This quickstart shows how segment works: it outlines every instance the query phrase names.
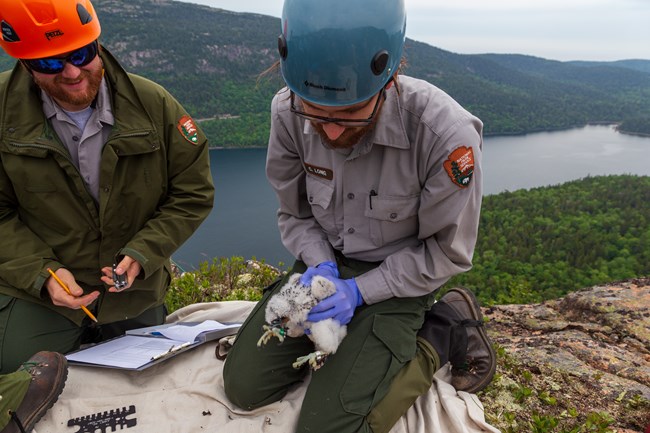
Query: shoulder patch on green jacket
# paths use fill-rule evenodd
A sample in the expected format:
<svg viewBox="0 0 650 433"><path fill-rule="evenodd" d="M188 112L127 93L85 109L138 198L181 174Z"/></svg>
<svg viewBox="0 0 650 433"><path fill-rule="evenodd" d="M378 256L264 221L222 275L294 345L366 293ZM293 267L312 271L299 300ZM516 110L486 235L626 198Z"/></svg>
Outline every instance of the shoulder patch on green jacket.
<svg viewBox="0 0 650 433"><path fill-rule="evenodd" d="M195 145L198 143L198 130L193 120L190 116L186 115L179 120L177 127L180 132L185 139L192 144Z"/></svg>

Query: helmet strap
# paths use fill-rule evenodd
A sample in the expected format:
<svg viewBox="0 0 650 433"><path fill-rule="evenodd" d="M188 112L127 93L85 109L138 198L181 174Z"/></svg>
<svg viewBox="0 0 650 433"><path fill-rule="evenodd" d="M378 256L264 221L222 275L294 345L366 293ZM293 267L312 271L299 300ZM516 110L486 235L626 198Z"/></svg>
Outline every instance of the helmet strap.
<svg viewBox="0 0 650 433"><path fill-rule="evenodd" d="M20 64L21 64L28 73L32 76L33 76L33 72L26 63L21 59L19 59Z"/></svg>

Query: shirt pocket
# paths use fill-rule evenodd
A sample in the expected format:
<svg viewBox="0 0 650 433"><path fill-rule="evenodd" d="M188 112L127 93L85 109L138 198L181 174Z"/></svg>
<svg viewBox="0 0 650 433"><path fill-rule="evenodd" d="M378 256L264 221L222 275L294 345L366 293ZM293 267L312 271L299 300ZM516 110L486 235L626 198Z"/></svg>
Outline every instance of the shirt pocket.
<svg viewBox="0 0 650 433"><path fill-rule="evenodd" d="M417 236L418 230L418 220L417 216L420 200L419 195L403 196L375 195L371 197L366 206L365 215L369 220L369 232L370 238L375 245L380 247L389 243L403 239Z"/></svg>
<svg viewBox="0 0 650 433"><path fill-rule="evenodd" d="M312 214L321 227L328 233L336 233L336 226L333 201L334 191L334 187L316 179L308 175L306 178L306 184L307 198L311 207Z"/></svg>

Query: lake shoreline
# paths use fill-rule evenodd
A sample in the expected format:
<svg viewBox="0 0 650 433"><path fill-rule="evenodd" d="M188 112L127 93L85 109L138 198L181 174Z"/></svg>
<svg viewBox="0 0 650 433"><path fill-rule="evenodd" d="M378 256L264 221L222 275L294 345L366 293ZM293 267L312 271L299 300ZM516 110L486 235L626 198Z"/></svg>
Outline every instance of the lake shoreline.
<svg viewBox="0 0 650 433"><path fill-rule="evenodd" d="M639 137L650 138L650 134L646 133L637 132L621 130L622 129L616 129L616 132L626 135L635 136Z"/></svg>
<svg viewBox="0 0 650 433"><path fill-rule="evenodd" d="M521 137L533 134L569 131L584 128L590 126L618 126L619 122L602 121L604 122L591 122L581 125L577 125L565 128L552 128L536 130L532 130L524 132L500 133L484 133L483 138L516 137ZM269 145L257 145L255 146L210 146L209 150L230 150L253 149L266 149ZM637 133L620 130L616 128L615 131L627 135L634 135L646 137L650 137L650 134Z"/></svg>
<svg viewBox="0 0 650 433"><path fill-rule="evenodd" d="M650 138L617 133L612 126L593 125L566 131L546 132L522 136L486 137L482 152L483 188L484 197L502 192L556 185L590 176L629 174L650 177L650 167L647 163L647 152L650 145ZM216 186L214 209L198 230L172 257L185 269L197 268L200 262L217 257L239 256L264 258L267 263L275 265L280 262L293 263L292 256L282 245L277 224L277 198L266 177L265 168L267 152L266 148L239 148L211 149L210 156L213 180Z"/></svg>

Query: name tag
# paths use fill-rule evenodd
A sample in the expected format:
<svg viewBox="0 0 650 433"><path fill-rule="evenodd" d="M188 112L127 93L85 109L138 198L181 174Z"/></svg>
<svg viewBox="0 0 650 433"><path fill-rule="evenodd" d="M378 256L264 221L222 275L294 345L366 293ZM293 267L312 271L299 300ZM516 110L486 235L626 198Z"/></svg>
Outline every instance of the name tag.
<svg viewBox="0 0 650 433"><path fill-rule="evenodd" d="M328 180L333 180L333 171L330 169L320 167L305 163L304 164L306 172L315 176Z"/></svg>

